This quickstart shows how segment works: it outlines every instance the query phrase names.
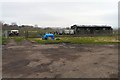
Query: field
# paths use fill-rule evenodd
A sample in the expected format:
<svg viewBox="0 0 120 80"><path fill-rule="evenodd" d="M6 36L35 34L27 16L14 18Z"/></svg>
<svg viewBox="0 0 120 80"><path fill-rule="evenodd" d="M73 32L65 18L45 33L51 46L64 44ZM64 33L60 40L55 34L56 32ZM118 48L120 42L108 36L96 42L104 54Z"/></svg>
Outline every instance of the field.
<svg viewBox="0 0 120 80"><path fill-rule="evenodd" d="M49 39L50 40L41 40L41 38L29 38L25 39L24 37L12 37L8 39L3 38L3 50L2 48L3 54L3 78L116 78L118 74L118 48L117 43L119 43L118 37L110 36L104 36L99 37L57 37L54 41Z"/></svg>
<svg viewBox="0 0 120 80"><path fill-rule="evenodd" d="M118 38L118 36L104 36L90 37L73 37L69 36L67 37L61 36L63 37L56 37L55 40L47 39L49 40L43 40L40 38L32 38L18 37L11 37L7 39L3 37L2 40L2 44L8 44L6 43L10 40L8 39L13 39L17 42L24 41L22 40L27 40L33 42L35 42L41 44L50 44L65 43L80 44L116 44L120 42Z"/></svg>

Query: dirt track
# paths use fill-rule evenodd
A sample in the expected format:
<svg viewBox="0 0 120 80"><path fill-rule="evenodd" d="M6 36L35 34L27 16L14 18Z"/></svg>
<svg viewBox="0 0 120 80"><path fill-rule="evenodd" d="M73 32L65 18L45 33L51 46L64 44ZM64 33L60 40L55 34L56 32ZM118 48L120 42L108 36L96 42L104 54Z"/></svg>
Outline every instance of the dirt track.
<svg viewBox="0 0 120 80"><path fill-rule="evenodd" d="M19 42L21 43L15 43L12 39L9 44L3 46L3 55L2 53L3 59L3 78L46 78L110 78L108 77L112 78L117 77L118 69L118 50L117 45L102 45L78 44L80 45L76 44L47 44L45 45L41 44L31 43L27 41Z"/></svg>

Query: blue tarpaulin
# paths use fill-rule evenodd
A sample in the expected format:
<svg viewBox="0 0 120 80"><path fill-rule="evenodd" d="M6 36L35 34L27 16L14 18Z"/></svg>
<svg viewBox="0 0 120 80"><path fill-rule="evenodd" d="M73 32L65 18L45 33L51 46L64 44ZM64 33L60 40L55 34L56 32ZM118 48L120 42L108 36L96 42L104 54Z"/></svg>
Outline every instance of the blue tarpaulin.
<svg viewBox="0 0 120 80"><path fill-rule="evenodd" d="M52 40L54 40L54 34L46 34L42 37L45 39L48 39L48 37L51 37Z"/></svg>

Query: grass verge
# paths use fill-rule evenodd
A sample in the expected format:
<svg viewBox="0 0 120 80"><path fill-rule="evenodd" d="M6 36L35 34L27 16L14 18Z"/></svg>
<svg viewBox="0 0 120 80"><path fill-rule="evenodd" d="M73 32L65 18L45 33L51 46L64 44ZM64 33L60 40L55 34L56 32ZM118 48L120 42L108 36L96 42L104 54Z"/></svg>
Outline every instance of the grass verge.
<svg viewBox="0 0 120 80"><path fill-rule="evenodd" d="M115 37L111 36L103 36L105 37L102 36L100 37L62 37L58 38L61 40L55 40L57 39L53 40L50 39L46 40L42 40L39 38L29 38L30 41L34 41L40 44L53 44L62 43L66 43L79 44L116 44L120 43L120 41L116 38L118 37L113 36Z"/></svg>

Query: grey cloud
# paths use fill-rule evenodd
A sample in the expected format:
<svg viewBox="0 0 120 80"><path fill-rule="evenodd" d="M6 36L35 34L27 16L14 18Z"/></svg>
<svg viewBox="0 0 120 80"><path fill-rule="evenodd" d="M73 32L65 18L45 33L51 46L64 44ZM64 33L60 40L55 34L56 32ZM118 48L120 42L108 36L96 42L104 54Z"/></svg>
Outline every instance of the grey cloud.
<svg viewBox="0 0 120 80"><path fill-rule="evenodd" d="M31 3L27 2L19 3L15 2L9 3L2 3L2 19L8 22L13 22L28 23L35 24L35 23L39 25L50 26L68 26L75 23L82 24L100 24L102 23L107 24L111 24L111 21L113 26L114 26L118 25L116 23L116 14L114 15L109 15L109 12L113 14L117 12L117 5L115 6L110 6L113 4L108 1L109 4L108 5L106 1L105 3L103 2L100 3L96 2L44 2L34 3L36 2ZM102 14L106 13L105 14L105 15Z"/></svg>

